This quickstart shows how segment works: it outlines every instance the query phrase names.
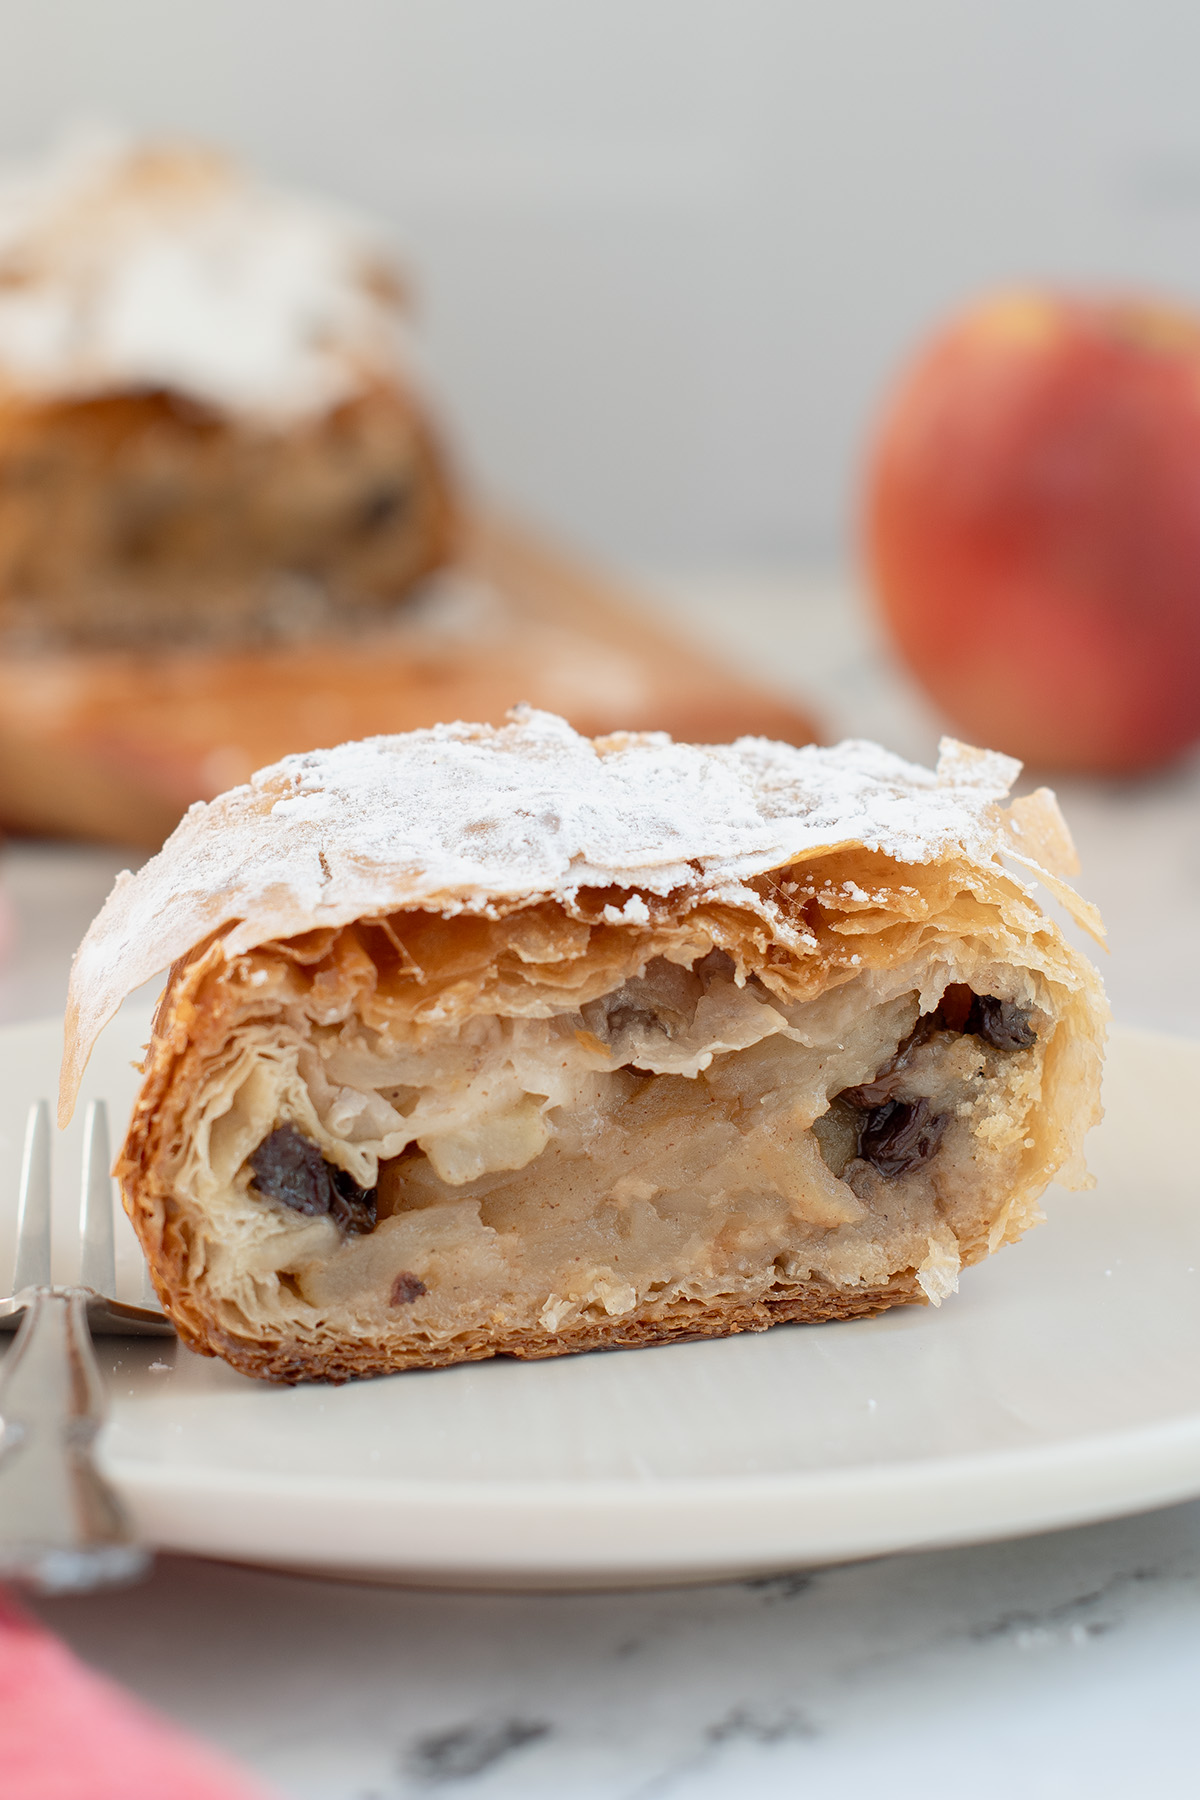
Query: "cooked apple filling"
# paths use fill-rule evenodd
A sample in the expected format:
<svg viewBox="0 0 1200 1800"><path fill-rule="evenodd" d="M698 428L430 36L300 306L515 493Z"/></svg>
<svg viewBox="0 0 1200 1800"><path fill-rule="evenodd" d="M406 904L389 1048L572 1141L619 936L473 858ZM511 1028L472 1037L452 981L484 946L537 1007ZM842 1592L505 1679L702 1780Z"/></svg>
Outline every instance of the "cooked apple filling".
<svg viewBox="0 0 1200 1800"><path fill-rule="evenodd" d="M654 955L597 998L543 996L537 1011L448 1018L364 1016L346 989L315 1018L312 990L245 1019L230 1035L180 1142L179 1188L198 1202L212 1229L192 1242L231 1331L261 1318L375 1334L393 1316L434 1346L497 1325L565 1333L660 1302L762 1297L805 1281L874 1286L910 1270L935 1302L955 1286L958 1268L1036 1217L1008 1220L999 1198L1017 1190L1052 1025L1038 973L980 965L967 982L932 959L861 974L812 1000L787 999L716 949L685 963Z"/></svg>

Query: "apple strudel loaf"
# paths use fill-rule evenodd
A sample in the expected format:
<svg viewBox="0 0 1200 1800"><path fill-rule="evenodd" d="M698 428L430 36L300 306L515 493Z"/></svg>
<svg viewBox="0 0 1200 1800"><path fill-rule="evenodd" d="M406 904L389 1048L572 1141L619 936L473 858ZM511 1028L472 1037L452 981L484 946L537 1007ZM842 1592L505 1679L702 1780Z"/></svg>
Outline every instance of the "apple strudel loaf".
<svg viewBox="0 0 1200 1800"><path fill-rule="evenodd" d="M1017 764L947 741L936 775L864 743L797 749L760 739L696 748L651 733L587 741L556 717L522 710L502 729L457 724L286 759L190 815L140 875L122 877L76 957L68 1021L62 1104L67 1111L93 1039L127 992L170 963L118 1176L161 1297L185 1342L257 1377L331 1380L493 1356L534 1357L848 1317L946 1296L969 1265L1033 1225L1048 1181L1086 1186L1081 1141L1097 1116L1105 1005L1098 976L1037 903L1032 873L1094 931L1099 920L1066 884L1071 843L1048 791L1003 805Z"/></svg>
<svg viewBox="0 0 1200 1800"><path fill-rule="evenodd" d="M0 641L10 650L287 640L381 616L451 554L454 538L453 494L407 347L405 294L376 234L348 216L251 180L211 152L104 140L68 147L45 163L0 179Z"/></svg>

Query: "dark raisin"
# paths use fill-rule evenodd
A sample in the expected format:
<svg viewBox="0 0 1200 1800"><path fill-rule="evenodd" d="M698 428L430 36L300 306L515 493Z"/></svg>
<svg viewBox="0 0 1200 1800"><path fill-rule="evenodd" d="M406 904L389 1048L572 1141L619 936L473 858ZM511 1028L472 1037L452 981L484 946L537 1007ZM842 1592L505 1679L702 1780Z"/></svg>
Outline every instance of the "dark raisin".
<svg viewBox="0 0 1200 1800"><path fill-rule="evenodd" d="M1003 1051L1015 1051L1029 1048L1036 1042L1037 1034L1032 1024L1030 1011L1011 1002L984 995L975 997L964 1030L983 1038L993 1048Z"/></svg>
<svg viewBox="0 0 1200 1800"><path fill-rule="evenodd" d="M318 1147L288 1123L274 1130L247 1158L254 1173L254 1188L264 1197L274 1199L305 1216L331 1216L342 1229L357 1233L372 1231L376 1217L376 1190L362 1190L345 1171L325 1161Z"/></svg>
<svg viewBox="0 0 1200 1800"><path fill-rule="evenodd" d="M836 1097L859 1112L866 1112L879 1107L891 1097L888 1077L893 1071L886 1065L874 1082L861 1084L844 1090Z"/></svg>
<svg viewBox="0 0 1200 1800"><path fill-rule="evenodd" d="M331 1217L340 1228L354 1234L366 1234L373 1230L377 1221L377 1188L363 1189L357 1185L347 1171L332 1165L325 1165L331 1168L334 1193L330 1208Z"/></svg>
<svg viewBox="0 0 1200 1800"><path fill-rule="evenodd" d="M279 1201L305 1216L320 1216L330 1212L334 1192L330 1169L316 1145L299 1133L293 1125L285 1124L275 1130L253 1151L248 1160L256 1178L254 1184L261 1195Z"/></svg>
<svg viewBox="0 0 1200 1800"><path fill-rule="evenodd" d="M390 1294L390 1305L395 1306L410 1304L428 1292L426 1286L414 1273L402 1270L395 1279Z"/></svg>
<svg viewBox="0 0 1200 1800"><path fill-rule="evenodd" d="M889 1100L867 1114L859 1136L858 1154L888 1180L910 1172L929 1160L936 1152L949 1121L949 1115L932 1113L928 1099L921 1097L911 1102Z"/></svg>
<svg viewBox="0 0 1200 1800"><path fill-rule="evenodd" d="M357 529L365 535L370 535L396 519L405 510L410 498L410 491L405 485L389 484L376 488L361 504L358 510Z"/></svg>

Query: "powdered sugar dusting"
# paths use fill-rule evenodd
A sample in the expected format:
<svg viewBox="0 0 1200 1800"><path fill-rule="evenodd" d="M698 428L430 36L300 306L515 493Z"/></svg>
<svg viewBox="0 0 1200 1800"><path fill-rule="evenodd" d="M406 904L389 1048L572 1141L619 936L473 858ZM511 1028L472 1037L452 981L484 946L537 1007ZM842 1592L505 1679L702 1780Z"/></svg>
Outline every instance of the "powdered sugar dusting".
<svg viewBox="0 0 1200 1800"><path fill-rule="evenodd" d="M800 748L749 737L729 746L696 747L653 733L588 740L554 715L519 709L503 729L457 723L290 757L209 804L195 804L162 850L137 876L123 875L81 946L73 972L64 1083L80 1071L94 1037L128 992L219 930L232 954L275 938L406 907L481 911L499 900L569 895L595 885L637 890L613 915L633 924L646 915L643 896L688 889L734 897L739 883L792 859L837 845L858 844L915 864L958 850L979 861L991 861L1000 842L996 805L1018 766L947 743L938 775L862 741Z"/></svg>
<svg viewBox="0 0 1200 1800"><path fill-rule="evenodd" d="M131 145L116 137L95 136L69 142L44 163L0 175L0 385L36 398L87 397L132 388L165 388L224 411L284 421L323 411L360 391L371 379L396 374L403 358L403 319L379 240L359 220L250 180L220 158L200 152Z"/></svg>

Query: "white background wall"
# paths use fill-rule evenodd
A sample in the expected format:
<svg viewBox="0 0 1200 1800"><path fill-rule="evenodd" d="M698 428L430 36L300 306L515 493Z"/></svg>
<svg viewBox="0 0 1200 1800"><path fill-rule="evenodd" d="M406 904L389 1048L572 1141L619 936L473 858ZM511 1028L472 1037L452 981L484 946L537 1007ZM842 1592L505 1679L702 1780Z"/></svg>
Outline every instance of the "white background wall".
<svg viewBox="0 0 1200 1800"><path fill-rule="evenodd" d="M387 215L406 241L418 274L431 357L475 466L491 486L611 557L698 562L831 556L846 549L863 430L880 387L915 334L981 286L1023 277L1146 283L1200 298L1200 6L1180 0L367 0L0 0L0 152L25 152L80 115L222 139L280 176L315 184Z"/></svg>

